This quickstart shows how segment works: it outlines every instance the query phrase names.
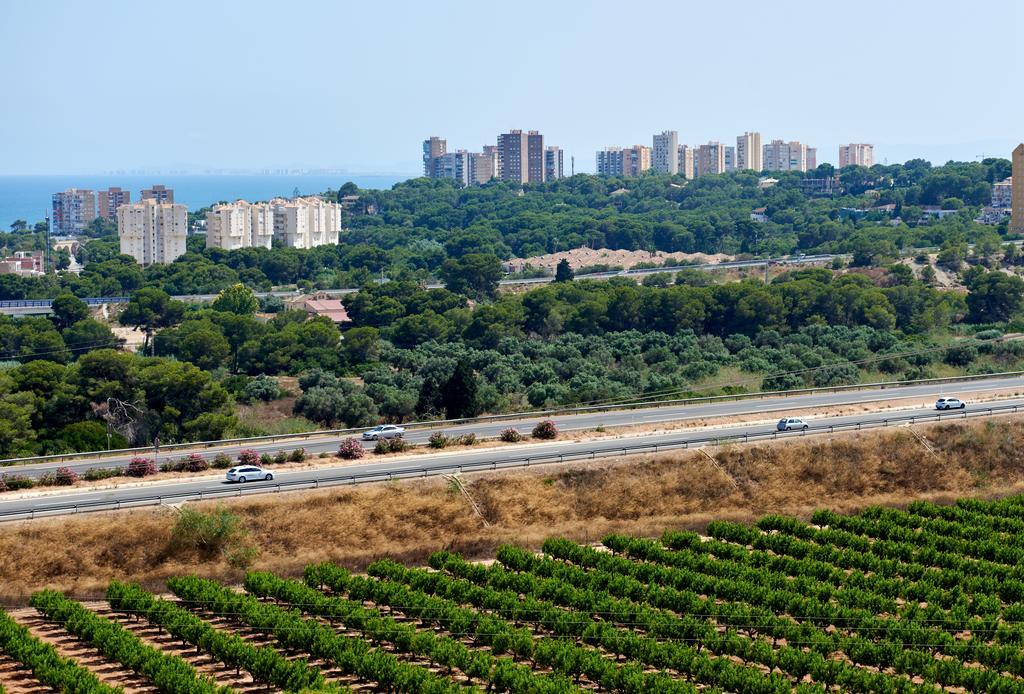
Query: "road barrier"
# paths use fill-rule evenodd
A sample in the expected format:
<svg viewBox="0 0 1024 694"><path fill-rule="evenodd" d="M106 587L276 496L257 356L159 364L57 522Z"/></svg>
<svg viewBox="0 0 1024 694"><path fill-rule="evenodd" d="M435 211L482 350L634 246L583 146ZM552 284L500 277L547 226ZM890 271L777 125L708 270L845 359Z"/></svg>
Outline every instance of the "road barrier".
<svg viewBox="0 0 1024 694"><path fill-rule="evenodd" d="M573 407L493 415L466 419L422 421L403 424L407 430L420 429L426 430L467 424L550 417L560 415L576 415L608 411L618 411L678 405L696 405L757 399L781 398L802 395L847 392L862 390L883 390L891 388L964 382L1024 376L1024 370L998 373L845 385L777 391L764 391L723 395ZM161 444L159 452L193 451L230 446L250 446L265 443L293 442L298 443L317 437L350 436L364 431L370 427L307 431L296 433L195 442ZM7 459L0 459L0 467L50 462L57 463L86 459L100 459L107 457L154 454L154 446L99 451L56 454ZM833 403L839 405L852 403Z"/></svg>
<svg viewBox="0 0 1024 694"><path fill-rule="evenodd" d="M454 463L437 466L412 465L385 470L339 474L301 480L226 486L223 490L158 494L123 500L101 500L73 503L41 505L28 509L0 510L0 522L50 516L146 507L186 501L199 501L252 495L404 479L411 479L457 473L479 472L590 460L611 457L660 453L665 451L800 437L816 434L830 434L843 431L883 428L895 425L911 425L1004 414L1019 413L1020 405L996 405L985 408L939 412L925 416L919 415L895 416L861 422L813 425L804 430L786 432L775 430L727 436L709 436L680 439L658 443L623 446L611 445L584 451L532 455L527 457L469 463Z"/></svg>

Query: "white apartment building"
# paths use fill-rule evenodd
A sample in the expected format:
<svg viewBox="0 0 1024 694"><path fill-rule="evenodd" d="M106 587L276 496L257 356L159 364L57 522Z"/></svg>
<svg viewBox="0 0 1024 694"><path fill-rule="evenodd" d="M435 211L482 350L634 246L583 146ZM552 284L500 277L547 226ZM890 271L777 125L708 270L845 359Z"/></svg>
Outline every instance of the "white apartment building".
<svg viewBox="0 0 1024 694"><path fill-rule="evenodd" d="M847 166L861 166L870 167L874 165L873 152L873 145L864 143L853 143L839 146L839 168L843 168Z"/></svg>
<svg viewBox="0 0 1024 694"><path fill-rule="evenodd" d="M134 204L120 205L117 210L118 231L120 244L120 252L133 257L143 266L171 263L186 252L187 224L187 206L180 204L160 203L152 199L147 199Z"/></svg>
<svg viewBox="0 0 1024 694"><path fill-rule="evenodd" d="M797 141L786 142L777 138L763 147L763 171L799 171L806 172L808 168L808 147Z"/></svg>
<svg viewBox="0 0 1024 694"><path fill-rule="evenodd" d="M275 199L270 202L274 218L274 238L279 239L285 247L307 249L322 245L338 243L342 217L340 205L313 196L289 200Z"/></svg>
<svg viewBox="0 0 1024 694"><path fill-rule="evenodd" d="M751 170L757 172L762 171L762 153L761 134L758 132L745 132L736 138L736 170Z"/></svg>
<svg viewBox="0 0 1024 694"><path fill-rule="evenodd" d="M653 136L652 161L652 168L657 172L661 173L678 174L680 166L678 152L679 152L678 135L677 131L664 131Z"/></svg>
<svg viewBox="0 0 1024 694"><path fill-rule="evenodd" d="M274 211L268 203L250 203L243 200L239 200L233 203L214 206L206 215L207 227L206 247L211 248L221 248L227 250L251 247L271 248L274 229Z"/></svg>

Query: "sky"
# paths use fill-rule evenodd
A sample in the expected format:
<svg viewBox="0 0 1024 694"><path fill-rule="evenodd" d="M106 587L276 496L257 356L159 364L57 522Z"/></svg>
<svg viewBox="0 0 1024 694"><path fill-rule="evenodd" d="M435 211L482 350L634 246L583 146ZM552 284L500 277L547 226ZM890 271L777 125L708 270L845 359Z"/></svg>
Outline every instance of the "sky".
<svg viewBox="0 0 1024 694"><path fill-rule="evenodd" d="M357 173L419 173L422 140L433 134L447 138L449 148L477 150L511 128L536 129L565 150L565 169L575 156L576 171L594 171L594 150L610 145L651 144L652 133L677 129L681 143L726 142L747 130L818 147L818 161L836 162L839 143L874 142L876 161L893 163L920 156L937 163L1008 154L1024 137L1024 97L1019 29L1024 23L1024 3L1014 0L970 4L897 0L859 2L574 0L498 2L429 0L315 1L214 0L147 3L111 0L0 0L0 75L0 174L30 174L331 168Z"/></svg>

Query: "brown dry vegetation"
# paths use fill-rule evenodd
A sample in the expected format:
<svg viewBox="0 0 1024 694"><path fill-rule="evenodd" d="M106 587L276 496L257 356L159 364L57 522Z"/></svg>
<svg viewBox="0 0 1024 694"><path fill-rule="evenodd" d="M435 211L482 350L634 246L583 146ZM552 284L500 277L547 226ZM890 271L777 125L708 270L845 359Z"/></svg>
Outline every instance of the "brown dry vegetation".
<svg viewBox="0 0 1024 694"><path fill-rule="evenodd" d="M931 444L933 454L908 430L866 433L711 450L714 460L696 451L577 465L551 466L536 470L466 476L466 486L483 512L487 525L453 485L439 479L290 494L229 502L228 507L243 516L261 553L254 567L294 575L309 562L332 560L356 569L383 555L414 564L443 547L475 557L489 556L499 544L511 542L533 547L552 534L590 542L611 531L653 536L668 527L700 529L712 519L751 520L771 511L803 516L822 506L849 513L871 504L900 505L920 497L944 503L960 496L995 496L1024 491L1024 418L1006 418L917 428ZM100 594L110 578L133 579L155 588L169 575L192 572L230 582L242 577L221 558L203 558L170 542L175 510L161 509L0 525L0 594L8 603L19 604L33 591L49 585L82 596Z"/></svg>

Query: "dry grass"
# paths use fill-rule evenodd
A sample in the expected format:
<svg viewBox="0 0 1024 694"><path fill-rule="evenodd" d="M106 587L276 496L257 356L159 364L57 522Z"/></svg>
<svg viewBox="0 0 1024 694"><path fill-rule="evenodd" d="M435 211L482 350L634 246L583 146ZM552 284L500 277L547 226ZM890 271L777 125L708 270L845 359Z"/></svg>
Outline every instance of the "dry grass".
<svg viewBox="0 0 1024 694"><path fill-rule="evenodd" d="M900 505L920 497L946 503L960 496L997 496L1024 491L1024 418L1005 419L918 428L932 444L934 456L908 431L873 432L760 445L734 446L712 451L717 464L695 451L580 465L550 466L536 470L466 476L467 486L491 526L485 526L462 495L440 479L288 494L229 502L230 508L243 516L261 552L254 567L294 575L307 563L329 560L357 569L384 555L408 562L421 562L432 551L447 547L477 558L490 555L498 545L508 542L534 547L553 534L591 542L612 531L654 536L667 527L700 529L712 519L752 520L770 511L805 516L821 505L849 513L871 504ZM98 595L111 578L131 578L156 589L168 575L192 572L231 582L242 576L220 559L210 560L172 546L170 534L176 511L164 509L0 525L0 589L6 603L21 604L32 591L49 585L81 596Z"/></svg>

